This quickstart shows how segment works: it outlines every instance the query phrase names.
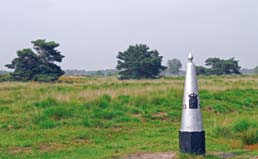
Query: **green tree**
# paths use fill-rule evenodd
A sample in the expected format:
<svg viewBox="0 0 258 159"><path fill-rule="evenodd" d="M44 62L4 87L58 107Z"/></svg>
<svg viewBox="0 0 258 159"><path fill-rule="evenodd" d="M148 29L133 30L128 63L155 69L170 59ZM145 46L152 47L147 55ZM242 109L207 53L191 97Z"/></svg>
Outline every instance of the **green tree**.
<svg viewBox="0 0 258 159"><path fill-rule="evenodd" d="M179 73L181 68L182 68L182 65L179 59L173 58L175 59L170 60L169 59L167 64L168 66L168 72L172 74L178 74Z"/></svg>
<svg viewBox="0 0 258 159"><path fill-rule="evenodd" d="M44 40L35 40L37 41L32 41L33 47L36 51L36 53L31 49L25 49L17 51L17 55L18 57L14 59L11 63L12 64L7 64L6 67L10 69L14 69L14 72L10 74L15 80L28 81L32 80L37 81L54 81L64 74L62 70L59 66L54 63L57 62L61 62L64 57L60 52L55 49L59 46L59 44L52 41L51 42L47 42Z"/></svg>
<svg viewBox="0 0 258 159"><path fill-rule="evenodd" d="M209 71L210 72L208 68L206 68L203 66L196 66L196 74L199 75L209 75Z"/></svg>
<svg viewBox="0 0 258 159"><path fill-rule="evenodd" d="M258 74L258 67L257 65L254 69L254 74Z"/></svg>
<svg viewBox="0 0 258 159"><path fill-rule="evenodd" d="M238 61L233 58L228 59L226 60L218 58L209 58L204 62L207 64L205 65L210 67L209 72L209 74L221 75L224 74L241 74L240 72L240 68L242 68L238 65Z"/></svg>
<svg viewBox="0 0 258 159"><path fill-rule="evenodd" d="M130 46L127 50L123 52L119 52L117 57L118 59L118 63L116 68L119 70L120 79L140 79L149 78L151 79L159 77L161 71L165 70L167 68L161 65L163 56L159 56L159 54L157 50L149 50L149 46L142 44L138 44L134 46Z"/></svg>

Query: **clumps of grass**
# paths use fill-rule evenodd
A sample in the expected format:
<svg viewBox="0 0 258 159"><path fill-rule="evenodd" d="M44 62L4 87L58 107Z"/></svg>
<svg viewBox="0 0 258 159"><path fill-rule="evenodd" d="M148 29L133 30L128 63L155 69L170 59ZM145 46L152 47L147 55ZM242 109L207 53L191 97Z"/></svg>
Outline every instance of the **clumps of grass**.
<svg viewBox="0 0 258 159"><path fill-rule="evenodd" d="M257 123L253 121L251 121L247 119L243 119L241 120L240 120L233 125L233 130L236 132L244 132L248 130L250 128L257 128Z"/></svg>
<svg viewBox="0 0 258 159"><path fill-rule="evenodd" d="M232 131L230 127L222 126L216 126L213 130L213 135L217 137L231 138L233 136Z"/></svg>
<svg viewBox="0 0 258 159"><path fill-rule="evenodd" d="M1 113L9 110L9 107L0 107L0 111Z"/></svg>
<svg viewBox="0 0 258 159"><path fill-rule="evenodd" d="M256 129L250 129L242 133L241 138L243 144L246 145L252 145L258 143L258 130Z"/></svg>
<svg viewBox="0 0 258 159"><path fill-rule="evenodd" d="M13 100L0 99L0 104L3 105L10 104L14 102Z"/></svg>
<svg viewBox="0 0 258 159"><path fill-rule="evenodd" d="M82 124L84 127L93 128L109 128L113 126L113 122L111 121L105 121L98 119L91 119L87 117L86 117L82 120Z"/></svg>
<svg viewBox="0 0 258 159"><path fill-rule="evenodd" d="M38 123L39 127L43 129L51 129L56 127L60 125L58 122L48 119L44 120L43 120Z"/></svg>
<svg viewBox="0 0 258 159"><path fill-rule="evenodd" d="M143 111L141 109L133 107L131 110L131 113L136 115L141 114L143 114Z"/></svg>
<svg viewBox="0 0 258 159"><path fill-rule="evenodd" d="M208 99L212 99L213 97L213 95L207 90L200 90L199 93L202 99L207 100Z"/></svg>
<svg viewBox="0 0 258 159"><path fill-rule="evenodd" d="M58 122L62 119L65 119L71 117L72 117L73 113L72 110L64 107L60 107L60 106L58 107L51 107L46 109L42 111L38 110L34 112L32 119L32 122L40 127L40 128L47 129L56 127L60 125L60 122Z"/></svg>
<svg viewBox="0 0 258 159"><path fill-rule="evenodd" d="M92 124L91 120L87 117L85 117L82 121L83 126L88 127L90 127Z"/></svg>
<svg viewBox="0 0 258 159"><path fill-rule="evenodd" d="M154 97L150 100L150 104L151 103L154 105L167 105L168 107L169 103L168 98L167 97L163 97L157 96L159 97Z"/></svg>
<svg viewBox="0 0 258 159"><path fill-rule="evenodd" d="M117 97L117 102L122 105L125 105L130 103L131 97L128 95L121 95Z"/></svg>
<svg viewBox="0 0 258 159"><path fill-rule="evenodd" d="M53 107L48 109L47 108L44 112L44 115L48 117L46 118L52 118L50 119L58 120L71 117L72 115L72 110L64 107Z"/></svg>
<svg viewBox="0 0 258 159"><path fill-rule="evenodd" d="M22 125L19 124L15 122L9 122L1 124L1 128L6 129L18 129L22 128Z"/></svg>
<svg viewBox="0 0 258 159"><path fill-rule="evenodd" d="M112 120L114 118L119 117L124 115L124 112L115 110L110 109L112 110L100 110L98 109L94 111L93 116L95 118L99 119Z"/></svg>
<svg viewBox="0 0 258 159"><path fill-rule="evenodd" d="M179 111L173 111L168 113L168 117L173 121L176 122L180 121L181 116L181 112Z"/></svg>
<svg viewBox="0 0 258 159"><path fill-rule="evenodd" d="M237 121L233 126L233 130L239 137L240 135L241 140L243 145L250 145L258 143L258 124L256 122L249 119L244 119Z"/></svg>
<svg viewBox="0 0 258 159"><path fill-rule="evenodd" d="M227 107L229 106L218 104L214 104L216 105L213 105L214 112L219 113L227 113L231 112L231 109Z"/></svg>
<svg viewBox="0 0 258 159"><path fill-rule="evenodd" d="M48 98L34 104L35 107L42 108L46 108L54 106L57 106L58 104L58 103L54 98L48 97Z"/></svg>
<svg viewBox="0 0 258 159"><path fill-rule="evenodd" d="M110 98L112 97L106 94L105 94L103 95L98 99L95 101L95 104L101 108L107 108L110 104L112 98Z"/></svg>
<svg viewBox="0 0 258 159"><path fill-rule="evenodd" d="M114 122L121 123L135 122L140 122L142 121L138 118L136 118L128 116L125 116L121 117L117 119L114 120Z"/></svg>
<svg viewBox="0 0 258 159"><path fill-rule="evenodd" d="M134 106L143 108L143 109L147 107L149 102L148 98L145 96L136 96L138 97L134 97L132 100L132 105L134 105Z"/></svg>

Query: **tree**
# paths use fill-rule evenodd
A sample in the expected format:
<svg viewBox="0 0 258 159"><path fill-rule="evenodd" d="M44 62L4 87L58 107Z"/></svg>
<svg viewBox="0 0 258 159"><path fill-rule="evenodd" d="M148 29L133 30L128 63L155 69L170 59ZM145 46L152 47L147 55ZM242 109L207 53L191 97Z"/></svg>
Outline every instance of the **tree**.
<svg viewBox="0 0 258 159"><path fill-rule="evenodd" d="M258 67L257 65L254 69L254 74L258 74Z"/></svg>
<svg viewBox="0 0 258 159"><path fill-rule="evenodd" d="M208 75L210 71L209 70L209 69L202 66L196 66L196 74L199 75Z"/></svg>
<svg viewBox="0 0 258 159"><path fill-rule="evenodd" d="M173 58L175 59L170 60L169 59L167 64L168 66L168 72L172 74L178 74L179 73L181 68L182 68L182 65L179 59Z"/></svg>
<svg viewBox="0 0 258 159"><path fill-rule="evenodd" d="M241 74L240 72L240 68L242 68L238 65L238 61L233 58L231 58L227 60L222 59L218 58L209 58L205 61L206 65L206 66L210 66L210 74L222 75L223 74Z"/></svg>
<svg viewBox="0 0 258 159"><path fill-rule="evenodd" d="M134 46L130 46L127 50L123 52L119 52L117 57L118 59L118 63L116 68L119 70L120 79L138 79L149 78L151 79L159 77L160 72L166 69L166 67L162 66L161 62L163 57L158 55L159 54L157 50L149 50L149 46L142 44L138 44Z"/></svg>
<svg viewBox="0 0 258 159"><path fill-rule="evenodd" d="M60 67L55 64L55 62L61 62L64 57L60 52L55 49L59 46L59 44L52 41L51 42L47 42L44 40L39 39L41 40L32 41L33 47L36 51L36 54L32 49L26 48L28 49L19 50L17 51L17 55L18 57L14 59L11 63L12 64L7 64L6 67L10 69L14 69L14 72L10 74L15 80L28 81L32 80L37 81L54 81L64 74L64 73Z"/></svg>

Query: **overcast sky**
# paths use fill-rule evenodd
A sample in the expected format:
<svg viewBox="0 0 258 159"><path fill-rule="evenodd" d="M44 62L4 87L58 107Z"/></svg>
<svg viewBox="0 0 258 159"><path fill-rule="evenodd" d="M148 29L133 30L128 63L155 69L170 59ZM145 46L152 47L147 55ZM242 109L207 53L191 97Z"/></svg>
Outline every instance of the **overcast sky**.
<svg viewBox="0 0 258 159"><path fill-rule="evenodd" d="M157 49L164 58L164 65L168 59L179 58L185 66L187 55L191 51L195 58L195 63L202 66L208 57L214 57L227 58L234 57L240 61L240 65L246 68L252 68L258 65L258 0L1 0L0 11L0 69L4 69L4 65L10 62L16 55L16 50L24 48L31 47L30 41L41 38L61 43L59 49L66 57L61 65L65 69L84 69L89 70L113 68L116 66L116 56L118 52L126 49L130 44L142 43L146 44L152 49Z"/></svg>

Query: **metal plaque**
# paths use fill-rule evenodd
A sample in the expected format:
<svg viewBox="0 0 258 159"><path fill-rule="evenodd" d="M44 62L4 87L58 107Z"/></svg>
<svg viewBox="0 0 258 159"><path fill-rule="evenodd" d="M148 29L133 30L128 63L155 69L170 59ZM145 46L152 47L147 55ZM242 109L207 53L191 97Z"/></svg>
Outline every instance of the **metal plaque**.
<svg viewBox="0 0 258 159"><path fill-rule="evenodd" d="M192 109L198 109L198 95L194 93L192 94L190 94L189 97L189 108Z"/></svg>

